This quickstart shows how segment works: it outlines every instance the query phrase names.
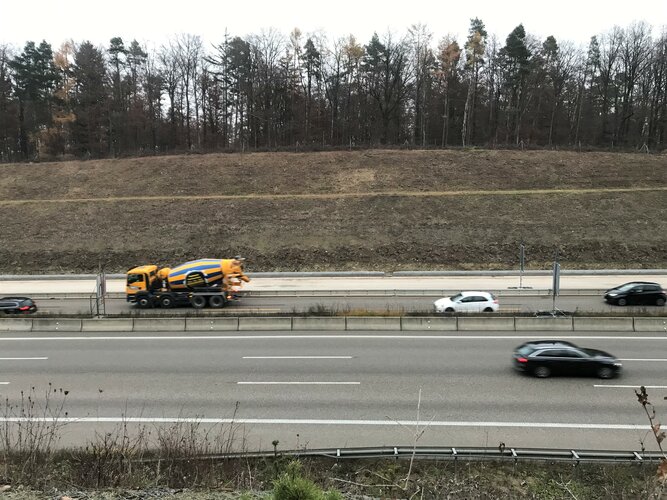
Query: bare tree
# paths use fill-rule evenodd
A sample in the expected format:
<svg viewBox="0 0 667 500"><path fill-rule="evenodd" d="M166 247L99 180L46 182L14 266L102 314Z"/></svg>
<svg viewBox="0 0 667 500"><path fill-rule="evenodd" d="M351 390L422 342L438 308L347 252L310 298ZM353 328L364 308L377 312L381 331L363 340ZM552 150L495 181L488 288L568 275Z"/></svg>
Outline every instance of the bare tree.
<svg viewBox="0 0 667 500"><path fill-rule="evenodd" d="M446 147L448 143L450 104L449 99L450 81L454 76L458 69L461 54L461 50L455 39L451 36L447 36L440 41L438 49L438 56L439 66L436 72L438 79L442 82L443 88L443 121L441 143L441 147Z"/></svg>
<svg viewBox="0 0 667 500"><path fill-rule="evenodd" d="M183 89L182 94L185 100L184 110L185 112L185 125L187 146L188 150L192 149L192 132L194 128L195 136L195 140L198 147L201 146L200 137L199 116L200 104L198 95L199 89L198 81L201 69L200 67L202 55L202 42L199 36L187 34L180 34L173 42L172 46L182 81ZM192 113L193 109L195 115L194 126L192 122Z"/></svg>
<svg viewBox="0 0 667 500"><path fill-rule="evenodd" d="M477 97L477 92L480 70L484 62L484 57L487 33L483 23L480 19L476 18L471 20L471 25L469 29L469 36L465 45L465 67L467 72L468 90L464 108L462 128L461 132L462 144L465 147L469 142L474 140L474 133L475 123L474 119Z"/></svg>

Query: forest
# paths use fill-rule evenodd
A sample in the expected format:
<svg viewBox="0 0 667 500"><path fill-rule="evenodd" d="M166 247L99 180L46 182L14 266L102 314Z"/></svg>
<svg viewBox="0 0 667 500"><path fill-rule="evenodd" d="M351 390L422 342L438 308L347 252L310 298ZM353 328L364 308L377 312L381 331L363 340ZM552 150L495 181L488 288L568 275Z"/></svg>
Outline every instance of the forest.
<svg viewBox="0 0 667 500"><path fill-rule="evenodd" d="M425 25L413 25L401 36L388 32L362 43L351 36L331 41L323 33L305 34L296 28L287 36L273 29L242 37L223 34L220 41L208 42L193 34L178 34L151 51L134 40L113 37L105 48L86 41L67 41L55 49L46 41L28 41L23 48L0 44L0 162L12 162L125 157L187 152L306 151L384 147L444 148L461 147L631 151L660 152L667 141L667 29L656 35L644 21L592 36L586 47L549 36L541 41L519 24L503 41L488 33L482 20L471 19L466 40L435 36Z"/></svg>

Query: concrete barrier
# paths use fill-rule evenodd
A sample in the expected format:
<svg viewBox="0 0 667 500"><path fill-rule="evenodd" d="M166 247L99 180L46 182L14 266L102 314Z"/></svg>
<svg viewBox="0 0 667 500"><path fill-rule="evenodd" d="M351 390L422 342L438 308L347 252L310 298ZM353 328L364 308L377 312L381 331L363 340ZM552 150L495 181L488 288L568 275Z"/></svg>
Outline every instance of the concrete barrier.
<svg viewBox="0 0 667 500"><path fill-rule="evenodd" d="M133 321L133 332L171 332L176 331L181 332L185 332L185 318L135 318Z"/></svg>
<svg viewBox="0 0 667 500"><path fill-rule="evenodd" d="M567 318L533 317L515 317L515 331L573 331L573 320L571 317Z"/></svg>
<svg viewBox="0 0 667 500"><path fill-rule="evenodd" d="M634 331L633 318L631 317L575 317L573 320L573 327L574 331L611 331L630 332Z"/></svg>
<svg viewBox="0 0 667 500"><path fill-rule="evenodd" d="M4 319L0 320L0 331L32 331L32 319L20 319Z"/></svg>
<svg viewBox="0 0 667 500"><path fill-rule="evenodd" d="M86 332L124 332L133 331L133 327L134 327L132 318L114 318L112 319L83 319L81 331Z"/></svg>
<svg viewBox="0 0 667 500"><path fill-rule="evenodd" d="M460 316L458 319L458 330L463 331L514 331L515 329L514 317L466 317Z"/></svg>
<svg viewBox="0 0 667 500"><path fill-rule="evenodd" d="M292 317L292 329L296 331L312 330L323 331L340 331L345 330L346 326L345 317Z"/></svg>
<svg viewBox="0 0 667 500"><path fill-rule="evenodd" d="M153 332L214 331L272 331L309 331L341 331L345 330L406 331L566 331L667 332L667 317L580 317L568 318L494 317L490 316L472 317L461 316L457 317L437 316L427 317L255 317L225 317L192 318L136 318L84 319L62 318L16 318L0 319L0 332L22 331L105 332L120 331Z"/></svg>
<svg viewBox="0 0 667 500"><path fill-rule="evenodd" d="M667 333L667 317L634 317L634 332L658 332Z"/></svg>
<svg viewBox="0 0 667 500"><path fill-rule="evenodd" d="M346 330L385 330L400 331L401 327L401 317L358 317L354 316L352 317L346 317Z"/></svg>
<svg viewBox="0 0 667 500"><path fill-rule="evenodd" d="M217 317L215 318L186 318L185 329L187 331L237 331L239 327L238 317Z"/></svg>
<svg viewBox="0 0 667 500"><path fill-rule="evenodd" d="M80 332L82 329L82 319L73 319L69 318L65 319L38 319L36 318L32 320L32 331L35 332L39 331L42 332L58 331L71 332Z"/></svg>
<svg viewBox="0 0 667 500"><path fill-rule="evenodd" d="M238 327L239 331L247 331L251 330L266 331L271 331L278 330L282 331L287 330L292 330L292 317L238 317L239 323Z"/></svg>
<svg viewBox="0 0 667 500"><path fill-rule="evenodd" d="M424 330L443 331L457 331L457 318L453 317L401 317L401 330L406 331Z"/></svg>

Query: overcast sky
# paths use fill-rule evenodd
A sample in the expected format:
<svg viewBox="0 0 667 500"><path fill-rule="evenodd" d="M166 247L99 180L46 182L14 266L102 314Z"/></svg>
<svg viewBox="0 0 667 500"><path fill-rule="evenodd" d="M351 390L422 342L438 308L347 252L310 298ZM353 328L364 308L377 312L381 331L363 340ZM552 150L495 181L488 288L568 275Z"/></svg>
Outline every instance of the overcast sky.
<svg viewBox="0 0 667 500"><path fill-rule="evenodd" d="M0 43L21 47L29 40L38 42L44 39L56 48L65 40L72 39L76 42L87 40L106 48L111 37L120 36L128 44L133 38L150 47L163 43L171 36L181 33L199 35L205 43L216 44L222 41L225 29L233 36L243 36L272 27L285 34L297 27L305 34L321 30L332 39L353 34L361 44L367 43L375 30L381 35L389 31L402 35L411 24L424 23L433 34L435 43L449 32L462 43L472 18L479 17L484 23L490 36L495 34L502 42L518 24L523 23L527 33L543 39L552 34L559 41L569 40L586 46L591 36L609 31L615 24L624 28L636 21L645 21L652 26L654 38L667 26L667 0L554 0L540 2L532 0L484 0L449 2L442 0L409 0L400 2L393 0L335 0L331 1L303 0L200 0L181 2L149 0L114 0L104 3L97 0L29 0L25 2L0 0Z"/></svg>

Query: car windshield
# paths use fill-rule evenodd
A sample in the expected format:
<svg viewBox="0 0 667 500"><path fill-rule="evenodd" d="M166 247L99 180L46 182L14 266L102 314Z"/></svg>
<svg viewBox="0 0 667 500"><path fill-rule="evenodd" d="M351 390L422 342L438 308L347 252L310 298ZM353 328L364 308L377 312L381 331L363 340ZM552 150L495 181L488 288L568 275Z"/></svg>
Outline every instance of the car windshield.
<svg viewBox="0 0 667 500"><path fill-rule="evenodd" d="M616 288L616 291L623 292L629 291L631 289L635 286L637 285L631 283L630 284L626 284Z"/></svg>
<svg viewBox="0 0 667 500"><path fill-rule="evenodd" d="M517 349L517 353L523 356L526 356L532 353L535 349L534 347L529 345L525 345Z"/></svg>
<svg viewBox="0 0 667 500"><path fill-rule="evenodd" d="M129 285L138 282L143 282L143 275L139 274L128 274L127 277L127 284Z"/></svg>
<svg viewBox="0 0 667 500"><path fill-rule="evenodd" d="M463 297L462 293L459 293L451 297L450 298L451 301L455 302L462 298Z"/></svg>

